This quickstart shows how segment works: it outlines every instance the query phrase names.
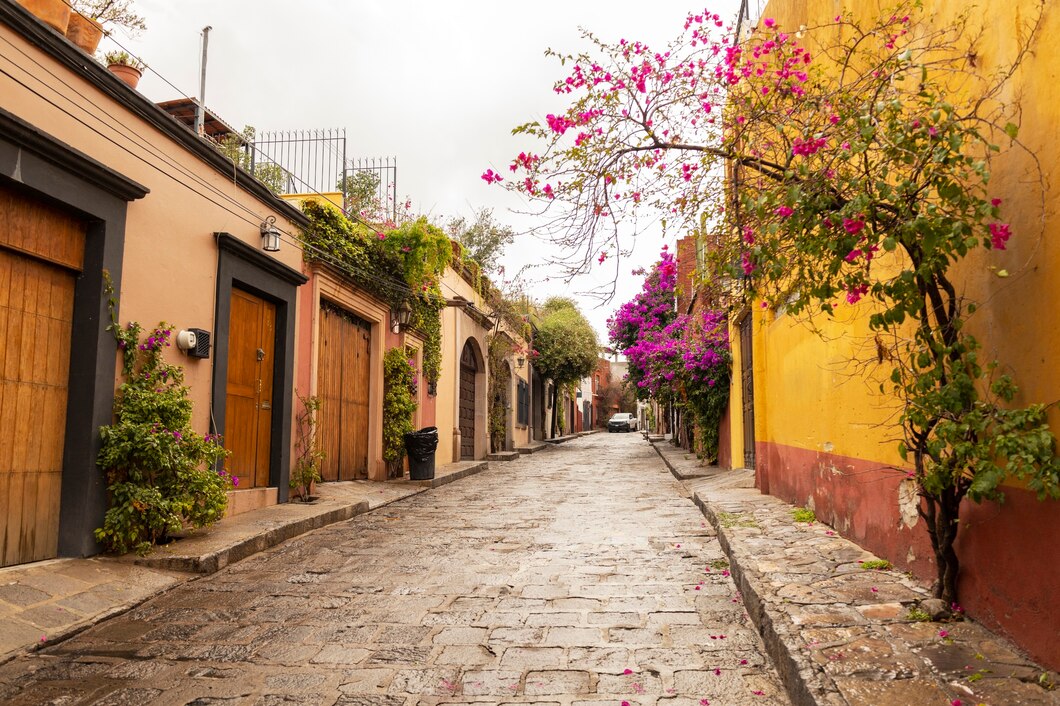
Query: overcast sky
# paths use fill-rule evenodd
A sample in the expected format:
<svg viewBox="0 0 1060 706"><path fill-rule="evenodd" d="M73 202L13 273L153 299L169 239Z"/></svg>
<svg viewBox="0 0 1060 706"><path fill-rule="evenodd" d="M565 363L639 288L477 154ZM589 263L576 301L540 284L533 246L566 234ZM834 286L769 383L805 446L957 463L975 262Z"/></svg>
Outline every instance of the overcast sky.
<svg viewBox="0 0 1060 706"><path fill-rule="evenodd" d="M564 109L563 101L550 90L554 81L564 75L557 61L544 57L546 47L570 53L587 48L577 32L580 25L609 40L638 39L660 47L680 33L686 13L704 9L685 0L528 3L475 0L418 3L407 0L303 0L297 4L284 0L138 0L149 29L138 38L115 36L182 92L148 71L139 89L155 102L198 93L200 31L210 24L206 106L236 129L251 124L260 131L346 128L348 155L397 157L399 196L412 198L414 212L431 214L439 222L452 215L470 216L476 207L494 207L494 216L521 231L534 224L511 210L524 206L518 198L479 179L485 168L505 168L515 154L536 144L509 135L513 126ZM582 297L583 309L606 342L605 321L615 307L638 291L641 279L628 273L655 260L662 242L661 235L641 235L625 265L616 299L606 307ZM511 273L541 252L541 244L528 237L510 246L505 265ZM591 276L569 286L553 279L529 290L532 295L572 293L595 286ZM709 7L728 19L735 19L739 0L720 0ZM105 38L100 50L115 48Z"/></svg>

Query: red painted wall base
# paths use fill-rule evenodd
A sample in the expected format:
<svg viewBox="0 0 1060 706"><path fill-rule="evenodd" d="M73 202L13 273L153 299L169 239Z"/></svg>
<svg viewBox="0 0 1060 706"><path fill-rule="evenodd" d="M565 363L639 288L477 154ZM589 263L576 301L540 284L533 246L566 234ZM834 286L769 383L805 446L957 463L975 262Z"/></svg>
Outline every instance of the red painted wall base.
<svg viewBox="0 0 1060 706"><path fill-rule="evenodd" d="M992 503L975 504L967 500L962 509L957 548L962 564L958 594L968 615L1023 647L1032 657L1050 669L1060 669L1060 562L1060 502L1050 501L1039 502L1032 493L1011 487L1002 506ZM900 492L906 472L865 460L772 443L756 443L756 475L760 489L799 506L812 506L819 520L830 525L847 538L929 582L935 579L935 562L923 519L913 522L914 500L907 482L904 495Z"/></svg>

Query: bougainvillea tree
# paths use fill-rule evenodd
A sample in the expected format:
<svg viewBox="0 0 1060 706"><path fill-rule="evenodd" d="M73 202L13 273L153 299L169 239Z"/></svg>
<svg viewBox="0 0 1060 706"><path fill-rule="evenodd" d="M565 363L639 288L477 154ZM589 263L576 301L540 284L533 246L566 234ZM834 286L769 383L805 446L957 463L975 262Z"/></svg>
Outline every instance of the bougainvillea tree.
<svg viewBox="0 0 1060 706"><path fill-rule="evenodd" d="M746 286L729 288L769 304L783 304L791 316L833 315L837 308L859 306L874 332L877 363L889 367L890 381L880 391L900 400L901 453L910 464L938 567L937 595L950 603L956 598L959 563L954 546L963 498L1003 500L1002 480L1016 477L1041 498L1060 496L1058 463L1043 404L1012 408L1017 387L986 360L966 324L976 305L962 294L967 278L1005 274L998 268L978 269L1015 236L1005 218L1004 204L989 189L991 157L1020 147L1007 82L1033 45L1044 7L1017 22L1021 29L1006 66L991 74L977 68L973 29L965 18L939 27L912 2L871 21L842 14L813 27L786 28L765 17L749 38L740 39L711 11L688 16L681 37L661 51L634 41L605 42L587 33L592 53L559 57L572 69L554 90L570 100L567 110L515 130L540 142L539 150L520 153L503 175L489 170L482 178L522 192L554 211L557 243L570 249L577 264L620 249L619 236L625 217L648 209L665 217L668 225L710 234L714 279L736 278Z"/></svg>
<svg viewBox="0 0 1060 706"><path fill-rule="evenodd" d="M731 360L725 312L709 309L692 316L677 313L674 304L677 282L675 260L665 247L659 260L646 277L640 293L619 308L608 323L611 343L627 357L629 381L642 399L650 398L692 413L685 421L697 430L698 452L710 461L716 461L718 450L718 426L725 411L728 400Z"/></svg>

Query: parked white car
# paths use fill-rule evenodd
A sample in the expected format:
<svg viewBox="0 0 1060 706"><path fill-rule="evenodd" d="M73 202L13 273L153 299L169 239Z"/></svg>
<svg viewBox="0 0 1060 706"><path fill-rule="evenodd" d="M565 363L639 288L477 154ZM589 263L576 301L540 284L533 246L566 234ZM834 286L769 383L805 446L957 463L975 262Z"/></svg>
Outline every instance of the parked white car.
<svg viewBox="0 0 1060 706"><path fill-rule="evenodd" d="M629 413L616 413L610 419L607 426L609 432L616 432L621 431L623 432L636 431L638 427L638 421L636 417Z"/></svg>

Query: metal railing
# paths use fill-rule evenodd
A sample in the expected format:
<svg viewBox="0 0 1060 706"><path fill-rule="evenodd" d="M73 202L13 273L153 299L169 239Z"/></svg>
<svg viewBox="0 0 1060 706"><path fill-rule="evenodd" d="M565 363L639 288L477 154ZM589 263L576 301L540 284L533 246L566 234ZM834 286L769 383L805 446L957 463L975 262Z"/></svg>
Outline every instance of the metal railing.
<svg viewBox="0 0 1060 706"><path fill-rule="evenodd" d="M346 133L344 129L317 129L311 130L264 132L256 136L251 149L251 172L261 162L279 167L287 178L292 193L316 193L320 194L341 192L344 210L350 213L351 209L361 211L366 204L371 206L372 216L397 219L397 157L367 158L348 159Z"/></svg>

